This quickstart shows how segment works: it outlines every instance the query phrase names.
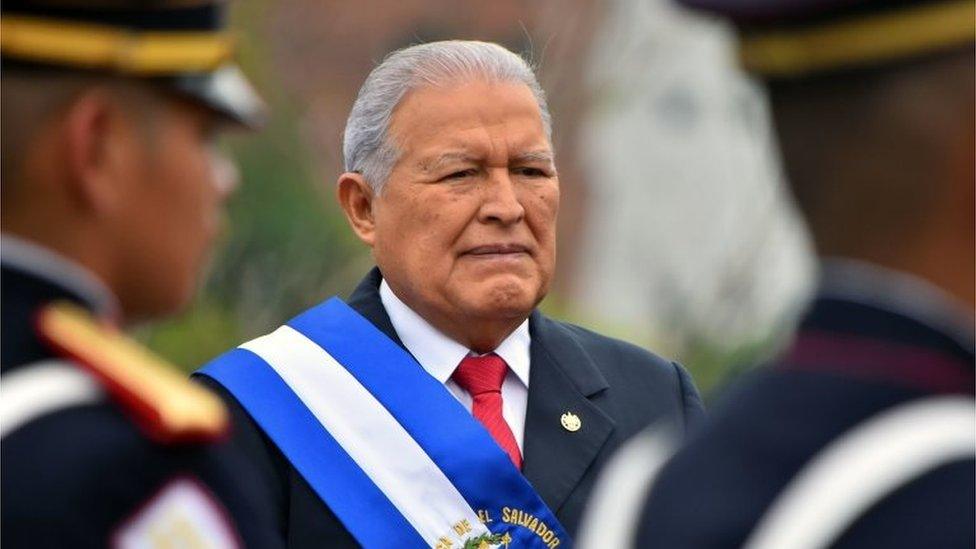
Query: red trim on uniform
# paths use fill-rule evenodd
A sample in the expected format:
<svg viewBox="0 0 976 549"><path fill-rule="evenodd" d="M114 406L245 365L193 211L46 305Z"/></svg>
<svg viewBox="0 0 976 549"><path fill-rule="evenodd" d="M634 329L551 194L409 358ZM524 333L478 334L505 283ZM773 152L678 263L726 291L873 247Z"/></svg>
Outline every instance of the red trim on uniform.
<svg viewBox="0 0 976 549"><path fill-rule="evenodd" d="M68 359L93 376L105 389L122 410L147 437L155 442L165 445L184 444L217 443L230 439L230 425L218 433L189 430L182 432L173 431L166 426L157 408L124 385L108 375L85 358L73 352L48 336L42 328L42 318L47 305L36 310L33 317L34 330L38 337L56 353ZM105 324L106 330L118 331L112 324Z"/></svg>
<svg viewBox="0 0 976 549"><path fill-rule="evenodd" d="M802 332L798 337L783 361L783 369L840 373L848 376L896 383L910 387L941 393L974 393L974 372L973 365L946 354L924 348L895 343L883 340L823 332Z"/></svg>

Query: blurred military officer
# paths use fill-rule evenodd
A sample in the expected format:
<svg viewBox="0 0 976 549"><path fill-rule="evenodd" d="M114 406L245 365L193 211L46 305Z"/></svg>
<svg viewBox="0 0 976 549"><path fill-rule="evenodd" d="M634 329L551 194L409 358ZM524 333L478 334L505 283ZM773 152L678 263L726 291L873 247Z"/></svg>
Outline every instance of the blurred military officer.
<svg viewBox="0 0 976 549"><path fill-rule="evenodd" d="M914 547L974 547L974 450L976 446L976 410L974 406L974 42L976 23L972 1L687 0L690 5L731 18L739 28L742 61L766 83L788 180L821 258L821 285L789 350L778 361L731 389L714 409L709 426L653 478L647 466L656 457L653 442L638 442L619 462L614 475L626 480L606 480L607 503L597 506L592 517L602 532L631 508L630 519L618 522L619 544L667 548L738 547ZM644 489L631 489L640 478Z"/></svg>
<svg viewBox="0 0 976 549"><path fill-rule="evenodd" d="M235 184L235 170L213 148L215 131L226 125L251 125L259 119L261 104L232 61L232 43L222 28L222 7L212 3L91 0L44 2L3 2L0 32L2 51L2 331L2 543L4 547L274 547L279 543L268 524L266 501L246 464L220 442L228 433L227 415L219 400L117 332L116 325L172 313L187 303L220 222L222 204Z"/></svg>

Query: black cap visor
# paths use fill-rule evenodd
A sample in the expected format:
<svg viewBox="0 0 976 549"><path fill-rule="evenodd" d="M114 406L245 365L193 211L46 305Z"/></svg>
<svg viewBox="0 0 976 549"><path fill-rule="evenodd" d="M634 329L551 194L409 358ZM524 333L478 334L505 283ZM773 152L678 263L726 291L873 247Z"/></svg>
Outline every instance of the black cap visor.
<svg viewBox="0 0 976 549"><path fill-rule="evenodd" d="M236 64L229 63L212 72L181 75L165 78L167 85L179 93L202 104L233 123L252 129L262 128L267 119L267 107Z"/></svg>

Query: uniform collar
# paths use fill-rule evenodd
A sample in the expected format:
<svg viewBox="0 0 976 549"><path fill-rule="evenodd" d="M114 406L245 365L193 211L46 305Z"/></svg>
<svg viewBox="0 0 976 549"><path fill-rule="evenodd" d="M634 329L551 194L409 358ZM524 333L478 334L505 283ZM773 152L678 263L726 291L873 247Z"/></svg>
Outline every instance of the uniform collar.
<svg viewBox="0 0 976 549"><path fill-rule="evenodd" d="M115 320L119 318L120 308L116 297L100 279L89 270L75 262L45 247L25 239L7 234L0 234L0 262L6 268L18 271L44 280L68 291L75 295L91 308L95 314L104 319Z"/></svg>
<svg viewBox="0 0 976 549"><path fill-rule="evenodd" d="M474 353L465 346L457 342L440 332L398 298L384 279L380 284L379 293L381 301L397 334L405 347L429 374L442 383L446 383L463 358ZM531 341L528 318L493 351L500 356L523 384L528 388Z"/></svg>
<svg viewBox="0 0 976 549"><path fill-rule="evenodd" d="M972 348L974 343L974 311L937 286L917 276L855 259L833 257L822 259L818 297L843 300L858 303L897 314L928 326L950 337L965 347Z"/></svg>

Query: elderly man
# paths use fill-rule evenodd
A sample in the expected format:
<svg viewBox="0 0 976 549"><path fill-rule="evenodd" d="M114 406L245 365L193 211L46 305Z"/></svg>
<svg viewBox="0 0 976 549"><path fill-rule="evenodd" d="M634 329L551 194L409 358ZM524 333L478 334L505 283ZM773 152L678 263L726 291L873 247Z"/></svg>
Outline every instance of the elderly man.
<svg viewBox="0 0 976 549"><path fill-rule="evenodd" d="M682 367L627 344L546 318L535 309L548 290L553 273L559 190L544 94L524 60L496 44L450 40L416 46L393 53L369 75L350 114L345 135L346 172L338 179L338 198L356 235L371 248L377 266L353 293L348 306L336 299L305 312L274 333L246 344L211 363L201 373L230 400L239 428L238 442L258 461L273 487L280 526L293 546L461 547L503 543L529 547L568 546L593 480L607 454L633 433L652 422L667 423L682 431L701 416L700 400Z"/></svg>
<svg viewBox="0 0 976 549"><path fill-rule="evenodd" d="M236 184L236 173L212 143L218 129L254 122L261 113L259 101L232 61L232 45L222 28L222 6L215 2L94 0L11 1L3 3L0 21L3 70L2 103L2 342L2 546L7 547L197 547L280 546L257 474L225 441L230 419L220 400L118 333L120 324L168 315L188 303L218 228L223 203Z"/></svg>

